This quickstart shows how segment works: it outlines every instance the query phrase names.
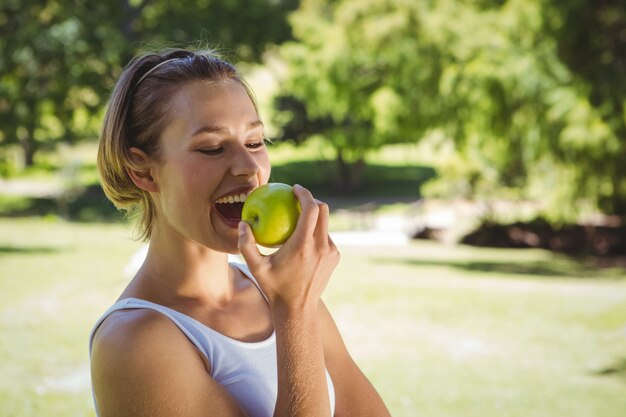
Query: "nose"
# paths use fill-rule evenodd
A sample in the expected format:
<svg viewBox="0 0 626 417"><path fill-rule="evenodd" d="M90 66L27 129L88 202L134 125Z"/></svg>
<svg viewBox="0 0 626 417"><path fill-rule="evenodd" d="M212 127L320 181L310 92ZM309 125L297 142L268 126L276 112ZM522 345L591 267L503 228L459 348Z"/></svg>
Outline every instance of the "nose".
<svg viewBox="0 0 626 417"><path fill-rule="evenodd" d="M261 168L261 166L255 155L250 152L245 147L241 147L237 152L233 159L230 171L233 176L241 176L250 177L254 176L258 173Z"/></svg>

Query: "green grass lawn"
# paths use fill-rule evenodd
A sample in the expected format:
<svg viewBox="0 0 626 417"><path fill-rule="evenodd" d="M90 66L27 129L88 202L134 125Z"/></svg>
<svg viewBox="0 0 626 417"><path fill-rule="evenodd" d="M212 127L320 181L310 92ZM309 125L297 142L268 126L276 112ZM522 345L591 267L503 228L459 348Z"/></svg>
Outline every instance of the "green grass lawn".
<svg viewBox="0 0 626 417"><path fill-rule="evenodd" d="M375 248L348 248L343 251L343 262L328 292L328 300L358 360L379 388L396 416L603 416L621 416L626 408L626 283L624 271L594 271L578 263L541 251L491 250L462 247L443 247L437 244L421 242L391 251Z"/></svg>
<svg viewBox="0 0 626 417"><path fill-rule="evenodd" d="M394 416L446 416L621 417L626 409L626 270L595 270L579 262L543 251L498 250L443 246L429 242L416 242L404 247L342 247L342 261L324 296L356 360L384 397ZM89 381L87 338L92 324L113 301L127 281L122 270L140 244L130 239L131 229L118 224L82 224L40 219L0 219L0 376L0 417L94 416Z"/></svg>
<svg viewBox="0 0 626 417"><path fill-rule="evenodd" d="M15 416L91 416L95 414L92 410L89 382L87 336L92 323L102 311L102 307L114 300L125 279L121 272L129 257L139 245L128 238L131 232L121 225L107 225L71 224L60 221L35 219L0 219L0 332L2 339L0 346L0 415L4 417Z"/></svg>

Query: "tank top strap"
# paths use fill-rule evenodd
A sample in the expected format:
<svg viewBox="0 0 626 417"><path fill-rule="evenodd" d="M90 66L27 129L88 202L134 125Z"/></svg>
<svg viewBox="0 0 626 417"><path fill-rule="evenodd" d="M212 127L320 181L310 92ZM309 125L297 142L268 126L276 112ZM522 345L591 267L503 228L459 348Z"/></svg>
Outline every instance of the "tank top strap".
<svg viewBox="0 0 626 417"><path fill-rule="evenodd" d="M269 303L269 301L267 297L263 291L255 277L253 276L248 267L246 264L237 262L231 262L230 264L241 271L244 275L247 278L257 287L267 302Z"/></svg>

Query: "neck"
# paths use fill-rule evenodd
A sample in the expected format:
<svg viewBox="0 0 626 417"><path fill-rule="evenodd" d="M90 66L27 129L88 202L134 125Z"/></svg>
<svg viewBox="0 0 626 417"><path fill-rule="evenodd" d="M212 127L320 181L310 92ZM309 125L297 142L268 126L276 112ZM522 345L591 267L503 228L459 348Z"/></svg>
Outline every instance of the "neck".
<svg viewBox="0 0 626 417"><path fill-rule="evenodd" d="M173 304L181 300L194 299L216 302L229 299L233 293L233 276L228 264L228 254L210 249L190 240L170 239L155 233L151 239L147 256L143 264L127 289L128 295L148 298L164 304Z"/></svg>

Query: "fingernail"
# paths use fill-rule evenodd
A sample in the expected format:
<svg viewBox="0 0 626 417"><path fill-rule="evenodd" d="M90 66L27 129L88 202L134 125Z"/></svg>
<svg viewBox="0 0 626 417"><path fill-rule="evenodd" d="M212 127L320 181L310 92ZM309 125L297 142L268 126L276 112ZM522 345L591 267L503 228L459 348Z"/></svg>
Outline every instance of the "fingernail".
<svg viewBox="0 0 626 417"><path fill-rule="evenodd" d="M246 230L246 226L244 221L240 221L238 226L239 236L241 236L245 235Z"/></svg>

